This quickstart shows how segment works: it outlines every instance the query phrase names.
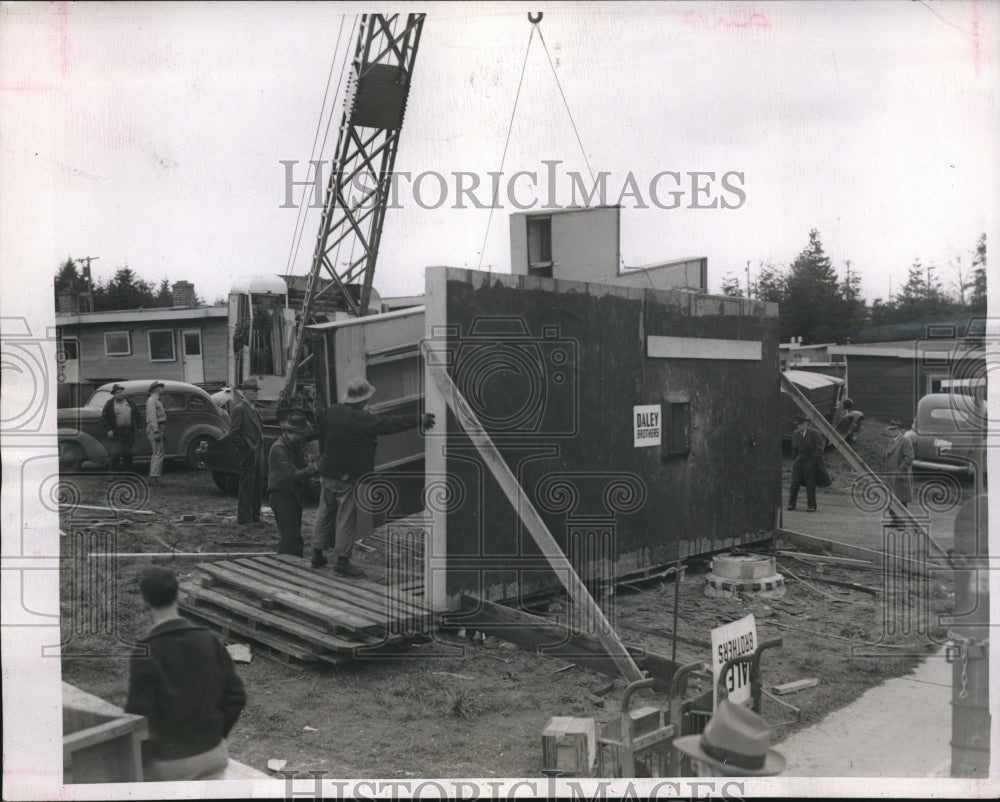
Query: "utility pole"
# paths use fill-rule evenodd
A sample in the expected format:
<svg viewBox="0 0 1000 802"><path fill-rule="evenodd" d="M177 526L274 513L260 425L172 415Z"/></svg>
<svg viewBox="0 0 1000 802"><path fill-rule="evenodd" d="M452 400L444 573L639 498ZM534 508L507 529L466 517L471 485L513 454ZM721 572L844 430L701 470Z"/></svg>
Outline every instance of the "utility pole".
<svg viewBox="0 0 1000 802"><path fill-rule="evenodd" d="M88 287L88 311L93 313L94 309L93 289L91 271L91 261L96 261L101 257L95 257L87 256L80 259L73 260L75 263L83 265L83 276L86 278Z"/></svg>
<svg viewBox="0 0 1000 802"><path fill-rule="evenodd" d="M748 300L751 296L750 279L750 260L747 260L746 270L747 286L747 296Z"/></svg>

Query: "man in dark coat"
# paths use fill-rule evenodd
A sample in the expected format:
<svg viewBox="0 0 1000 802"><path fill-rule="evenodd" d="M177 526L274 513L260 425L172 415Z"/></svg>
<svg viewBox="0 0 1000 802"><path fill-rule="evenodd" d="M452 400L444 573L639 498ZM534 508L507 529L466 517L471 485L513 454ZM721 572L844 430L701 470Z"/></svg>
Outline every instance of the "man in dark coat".
<svg viewBox="0 0 1000 802"><path fill-rule="evenodd" d="M793 458L792 471L788 510L795 510L798 493L801 486L805 483L807 496L807 511L812 512L816 511L816 498L815 491L818 467L824 448L822 435L809 425L808 417L800 414L796 417L797 427L792 436L791 454Z"/></svg>
<svg viewBox="0 0 1000 802"><path fill-rule="evenodd" d="M254 405L258 395L259 387L257 381L251 378L239 385L242 397L232 410L228 431L228 435L236 447L239 460L239 493L237 519L238 524L261 523L261 516L263 431L261 417Z"/></svg>
<svg viewBox="0 0 1000 802"><path fill-rule="evenodd" d="M150 737L145 744L147 761L143 769L147 780L164 781L221 779L228 763L226 739L246 704L245 690L226 649L214 634L180 617L177 607L178 583L173 571L155 565L145 572L140 582L140 592L152 618L152 628L132 655L126 712L145 716L148 720Z"/></svg>
<svg viewBox="0 0 1000 802"><path fill-rule="evenodd" d="M837 431L848 444L853 444L856 440L858 434L864 422L864 415L861 411L854 409L854 402L849 398L845 398L842 402L843 414L837 424Z"/></svg>
<svg viewBox="0 0 1000 802"><path fill-rule="evenodd" d="M303 542L301 534L302 510L302 482L316 472L316 465L308 464L304 447L309 428L305 414L293 409L281 424L285 432L271 446L268 459L268 478L269 500L279 534L278 554L287 554L303 557Z"/></svg>
<svg viewBox="0 0 1000 802"><path fill-rule="evenodd" d="M363 575L362 569L350 563L350 557L357 534L357 515L356 492L361 479L374 470L374 458L378 436L405 431L416 427L419 421L418 415L383 415L370 412L364 408L376 389L363 378L354 378L349 383L341 403L329 407L317 416L320 457L319 467L321 494L313 535L312 567L317 568L327 564L323 553L329 533L335 527L336 535L334 551L337 560L333 570L343 576L358 577ZM425 429L433 428L435 419L433 413L426 413L423 420Z"/></svg>
<svg viewBox="0 0 1000 802"><path fill-rule="evenodd" d="M134 402L125 395L124 387L116 383L112 388L112 398L107 401L102 410L102 419L105 425L107 437L106 446L110 459L110 470L116 470L123 467L129 470L133 469L133 456L136 434L140 427L140 414Z"/></svg>

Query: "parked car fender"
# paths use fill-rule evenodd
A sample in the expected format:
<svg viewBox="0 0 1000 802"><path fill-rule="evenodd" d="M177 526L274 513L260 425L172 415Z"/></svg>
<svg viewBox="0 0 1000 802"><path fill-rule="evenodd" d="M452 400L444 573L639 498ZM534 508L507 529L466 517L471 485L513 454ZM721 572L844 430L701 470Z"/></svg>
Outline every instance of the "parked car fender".
<svg viewBox="0 0 1000 802"><path fill-rule="evenodd" d="M84 450L87 460L94 462L106 462L110 456L105 446L101 441L89 434L78 429L59 428L57 432L58 442L73 442L77 444Z"/></svg>

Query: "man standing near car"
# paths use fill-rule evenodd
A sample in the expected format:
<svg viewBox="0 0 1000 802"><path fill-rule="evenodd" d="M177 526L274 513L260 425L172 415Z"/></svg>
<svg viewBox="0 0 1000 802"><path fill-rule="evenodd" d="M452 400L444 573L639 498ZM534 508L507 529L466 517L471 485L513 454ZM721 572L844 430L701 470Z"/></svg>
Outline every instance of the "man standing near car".
<svg viewBox="0 0 1000 802"><path fill-rule="evenodd" d="M816 512L816 497L815 493L817 473L823 450L823 439L819 432L810 426L807 417L801 413L796 417L797 427L792 436L791 453L793 458L788 510L795 511L797 498L800 487L805 483L807 498L807 512Z"/></svg>
<svg viewBox="0 0 1000 802"><path fill-rule="evenodd" d="M888 485L893 494L905 508L912 499L912 463L914 459L914 448L912 439L904 432L901 421L893 419L889 422L886 431L890 438L885 451L885 457ZM890 508L890 515L894 524L900 524L901 520Z"/></svg>
<svg viewBox="0 0 1000 802"><path fill-rule="evenodd" d="M374 470L374 458L378 436L405 431L416 427L419 421L418 415L381 415L363 409L376 390L366 379L358 377L349 382L341 403L332 405L317 416L320 458L319 468L321 493L313 534L311 566L315 568L323 567L327 562L323 553L330 531L335 528L335 572L343 576L358 577L363 576L363 570L349 562L357 532L357 512L356 493L361 479ZM425 430L432 428L435 421L434 413L425 413L423 420Z"/></svg>
<svg viewBox="0 0 1000 802"><path fill-rule="evenodd" d="M239 483L237 523L243 525L261 522L262 468L262 423L260 415L255 406L260 386L255 379L251 378L243 382L239 387L242 397L232 410L228 431L228 435L235 445L239 462Z"/></svg>
<svg viewBox="0 0 1000 802"><path fill-rule="evenodd" d="M166 413L161 398L164 385L161 381L155 381L150 385L149 396L146 406L146 434L152 448L149 472L149 483L157 486L161 485L160 477L162 473L165 454L165 446L164 439L165 435Z"/></svg>
<svg viewBox="0 0 1000 802"><path fill-rule="evenodd" d="M302 482L308 477L316 473L316 466L307 462L304 446L309 427L305 414L297 410L292 410L281 424L284 432L271 446L268 458L268 478L269 500L279 534L278 554L287 554L303 557L303 542L301 534L302 510Z"/></svg>
<svg viewBox="0 0 1000 802"><path fill-rule="evenodd" d="M147 759L144 763L145 779L155 781L206 780L223 778L229 759L226 740L247 702L244 686L224 645L213 633L182 618L177 607L178 583L174 572L160 565L145 570L139 584L140 593L152 619L151 630L132 654L126 712L145 716L148 720L150 738L143 745Z"/></svg>
<svg viewBox="0 0 1000 802"><path fill-rule="evenodd" d="M125 387L116 383L112 388L112 397L103 407L102 418L107 430L107 448L110 459L110 471L118 470L121 466L132 471L135 436L139 428L139 413L137 407L125 394Z"/></svg>

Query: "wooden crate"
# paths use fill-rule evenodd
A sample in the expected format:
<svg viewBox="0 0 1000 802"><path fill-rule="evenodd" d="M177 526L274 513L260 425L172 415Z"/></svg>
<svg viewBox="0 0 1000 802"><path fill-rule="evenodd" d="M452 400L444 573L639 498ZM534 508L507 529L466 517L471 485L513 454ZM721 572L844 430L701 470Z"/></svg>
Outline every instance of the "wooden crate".
<svg viewBox="0 0 1000 802"><path fill-rule="evenodd" d="M143 782L141 743L148 735L146 719L141 716L126 713L119 708L74 686L63 682L63 740L64 784L79 783Z"/></svg>
<svg viewBox="0 0 1000 802"><path fill-rule="evenodd" d="M596 755L596 728L594 718L552 717L542 734L543 771L559 771L566 775L587 775L594 766Z"/></svg>

